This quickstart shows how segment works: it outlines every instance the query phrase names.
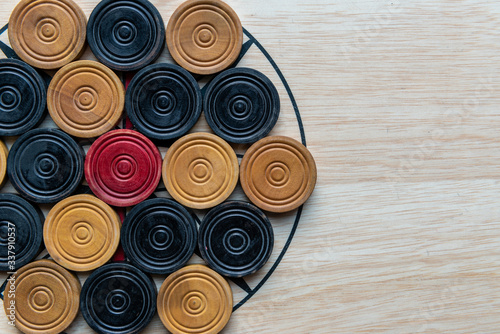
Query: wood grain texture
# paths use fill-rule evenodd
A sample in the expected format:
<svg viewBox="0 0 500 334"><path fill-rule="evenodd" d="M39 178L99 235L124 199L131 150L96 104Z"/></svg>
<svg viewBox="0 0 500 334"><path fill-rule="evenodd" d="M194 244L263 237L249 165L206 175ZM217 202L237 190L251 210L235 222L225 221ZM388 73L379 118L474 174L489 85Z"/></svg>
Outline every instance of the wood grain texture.
<svg viewBox="0 0 500 334"><path fill-rule="evenodd" d="M500 133L497 127L500 101L500 30L500 3L485 0L393 1L343 0L318 0L312 3L301 0L230 0L229 4L238 13L243 25L267 50L279 66L295 96L302 117L308 148L318 164L318 181L314 192L304 207L298 228L286 254L274 273L256 295L234 313L223 333L494 333L500 328L500 212L498 202L500 195ZM294 111L279 80L266 60L252 47L240 65L257 68L266 74L278 88L282 104L280 117L271 134L300 138ZM294 217L292 213L272 216L277 251L283 247ZM183 0L152 0L166 21ZM7 22L16 1L0 2L0 22ZM267 265L247 281L252 289L279 254L274 251ZM89 333L88 329L80 315L66 333ZM165 333L163 325L156 317L144 333ZM88 16L99 0L80 0L79 4ZM208 131L202 116L195 130ZM3 326L4 333L18 333L14 328ZM234 287L234 300L243 294ZM172 61L166 52L159 60ZM239 190L237 198L246 200ZM154 278L160 285L164 278ZM8 42L3 34L0 41ZM85 57L93 58L87 50Z"/></svg>
<svg viewBox="0 0 500 334"><path fill-rule="evenodd" d="M39 260L29 264L18 270L14 280L14 287L11 293L6 293L4 297L5 312L10 314L12 308L16 320L15 323L17 328L24 333L31 334L57 334L66 329L76 317L79 309L81 284L76 276L50 260Z"/></svg>
<svg viewBox="0 0 500 334"><path fill-rule="evenodd" d="M191 72L202 75L210 75L226 69L238 58L242 47L243 35L241 22L237 14L227 3L217 0L188 0L180 5L173 13L168 22L167 29L167 44L170 54L179 65Z"/></svg>
<svg viewBox="0 0 500 334"><path fill-rule="evenodd" d="M57 69L78 58L81 54L86 43L86 16L80 7L71 0L21 0L12 13L9 20L9 38L11 46L22 60L35 67L45 69Z"/></svg>
<svg viewBox="0 0 500 334"><path fill-rule="evenodd" d="M164 159L162 170L163 181L169 194L180 203L190 208L201 209L211 208L221 203L229 197L235 188L238 181L239 169L237 157L231 146L221 138L209 133L199 133L190 134L180 138L169 148Z"/></svg>
<svg viewBox="0 0 500 334"><path fill-rule="evenodd" d="M243 157L240 168L240 183L247 197L259 208L272 212L280 213L294 210L306 202L314 190L317 178L317 168L313 157L304 145L290 137L280 136L269 136L260 140L249 148Z"/></svg>
<svg viewBox="0 0 500 334"><path fill-rule="evenodd" d="M49 254L57 263L70 270L77 271L89 271L97 268L109 261L116 251L119 244L121 223L119 217L115 211L105 203L94 196L85 194L72 196L57 203L50 211L45 221L43 233L45 245Z"/></svg>
<svg viewBox="0 0 500 334"><path fill-rule="evenodd" d="M227 281L213 270L203 265L189 265L173 273L166 278L159 291L157 302L157 307L160 318L167 329L174 334L202 333L207 334L218 334L228 322L232 312L232 291Z"/></svg>
<svg viewBox="0 0 500 334"><path fill-rule="evenodd" d="M75 137L86 138L97 137L112 129L120 119L122 115L125 101L125 92L123 84L115 73L104 65L95 61L81 60L69 64L58 71L50 82L47 94L47 106L52 119L62 130Z"/></svg>
<svg viewBox="0 0 500 334"><path fill-rule="evenodd" d="M8 152L7 148L4 143L0 140L0 188L4 183L6 178L7 168L7 162Z"/></svg>

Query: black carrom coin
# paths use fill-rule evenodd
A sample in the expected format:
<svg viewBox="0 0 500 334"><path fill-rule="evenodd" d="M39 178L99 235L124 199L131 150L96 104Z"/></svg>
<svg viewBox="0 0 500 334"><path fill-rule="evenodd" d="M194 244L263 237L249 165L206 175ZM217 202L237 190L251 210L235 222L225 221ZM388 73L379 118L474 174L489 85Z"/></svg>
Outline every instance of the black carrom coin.
<svg viewBox="0 0 500 334"><path fill-rule="evenodd" d="M42 232L44 218L42 212L24 199L17 195L6 193L0 194L0 271L13 271L27 264L37 256L41 249L43 237L43 230Z"/></svg>
<svg viewBox="0 0 500 334"><path fill-rule="evenodd" d="M0 136L14 136L22 134L38 125L42 120L44 116L46 108L46 87L44 82L40 75L31 67L27 64L21 61L13 59L0 59Z"/></svg>
<svg viewBox="0 0 500 334"><path fill-rule="evenodd" d="M156 312L157 291L153 279L129 263L111 263L103 266L94 271L86 280L81 291L80 302L80 309L85 320L92 329L98 333L129 334L139 333L149 324Z"/></svg>
<svg viewBox="0 0 500 334"><path fill-rule="evenodd" d="M159 274L169 274L183 267L192 256L197 245L197 225L192 212L173 200L164 198L156 198L147 200L135 206L125 218L121 231L121 240L124 251L128 260L145 272Z"/></svg>
<svg viewBox="0 0 500 334"><path fill-rule="evenodd" d="M72 194L79 185L82 179L84 170L84 151L71 136L58 129L34 129L19 137L14 143L10 150L7 162L7 172L10 180L17 191L24 197L31 201L38 203L54 203Z"/></svg>
<svg viewBox="0 0 500 334"><path fill-rule="evenodd" d="M99 3L91 13L87 27L87 37L89 45L93 53L100 61L111 69L123 71L134 71L140 69L156 60L164 48L165 42L165 29L163 20L157 9L148 0L104 0Z"/></svg>
<svg viewBox="0 0 500 334"><path fill-rule="evenodd" d="M208 212L200 226L199 237L199 247L203 258L211 268L223 275L230 277L242 277L253 273L260 269L268 260L272 252L274 241L274 234L270 221L262 211L250 203L235 201L231 201L221 204Z"/></svg>
<svg viewBox="0 0 500 334"><path fill-rule="evenodd" d="M204 112L208 124L217 135L230 142L237 143L252 143L266 136L273 128L278 120L280 109L280 100L277 90L269 78L257 70L246 68L233 68L223 72L210 82L204 98Z"/></svg>
<svg viewBox="0 0 500 334"><path fill-rule="evenodd" d="M137 130L150 138L161 140L166 140L180 137L193 127L201 114L202 104L202 95L198 84L191 74L179 66L168 64L154 64L143 69L134 76L126 92L125 108L130 119Z"/></svg>

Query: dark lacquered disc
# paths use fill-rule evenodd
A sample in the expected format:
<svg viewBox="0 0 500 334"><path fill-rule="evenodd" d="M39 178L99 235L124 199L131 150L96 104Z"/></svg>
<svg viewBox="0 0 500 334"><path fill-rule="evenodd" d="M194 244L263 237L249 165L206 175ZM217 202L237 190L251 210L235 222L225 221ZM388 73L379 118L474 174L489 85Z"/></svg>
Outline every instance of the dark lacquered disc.
<svg viewBox="0 0 500 334"><path fill-rule="evenodd" d="M80 307L83 317L91 328L98 333L127 334L139 333L150 323L156 311L156 304L157 292L155 284L151 278L132 265L125 263L112 263L103 266L96 270L88 277L83 286L80 298Z"/></svg>
<svg viewBox="0 0 500 334"><path fill-rule="evenodd" d="M88 42L95 56L103 63L114 70L127 71L137 70L151 63L158 58L165 45L165 29L163 20L157 9L148 0L103 0L96 6L90 16L87 28L87 36Z"/></svg>
<svg viewBox="0 0 500 334"><path fill-rule="evenodd" d="M42 229L44 218L42 213L38 207L34 206L19 196L12 194L5 193L0 195L0 271L13 271L25 265L35 258L41 249L43 237L43 233Z"/></svg>
<svg viewBox="0 0 500 334"><path fill-rule="evenodd" d="M34 129L19 137L12 146L8 156L7 169L9 178L16 190L27 199L37 203L54 203L72 194L80 183L83 176L84 158L84 152L74 139L59 129Z"/></svg>
<svg viewBox="0 0 500 334"><path fill-rule="evenodd" d="M135 265L146 272L158 274L169 274L183 267L192 256L197 245L197 226L192 212L173 200L164 198L156 198L147 200L135 206L125 218L121 231L121 242L127 258Z"/></svg>
<svg viewBox="0 0 500 334"><path fill-rule="evenodd" d="M208 85L204 100L204 108L205 116L209 125L217 135L230 142L237 143L252 143L266 136L273 128L278 120L280 109L280 101L278 93L272 82L263 73L247 68L234 68L221 73Z"/></svg>
<svg viewBox="0 0 500 334"><path fill-rule="evenodd" d="M46 89L44 81L38 73L31 67L27 64L21 61L13 59L0 59L0 136L13 136L22 134L38 125L42 121L46 108Z"/></svg>
<svg viewBox="0 0 500 334"><path fill-rule="evenodd" d="M254 273L266 263L272 252L274 241L274 234L270 221L262 211L250 203L235 201L230 201L222 204L209 211L204 218L199 230L199 246L202 256L212 269L223 275L233 277L241 277Z"/></svg>
<svg viewBox="0 0 500 334"><path fill-rule="evenodd" d="M127 89L126 96L125 108L130 119L138 131L150 138L161 140L166 140L180 137L193 127L201 114L202 100L200 89L198 84L191 74L179 66L168 64L155 64L145 68L135 75Z"/></svg>

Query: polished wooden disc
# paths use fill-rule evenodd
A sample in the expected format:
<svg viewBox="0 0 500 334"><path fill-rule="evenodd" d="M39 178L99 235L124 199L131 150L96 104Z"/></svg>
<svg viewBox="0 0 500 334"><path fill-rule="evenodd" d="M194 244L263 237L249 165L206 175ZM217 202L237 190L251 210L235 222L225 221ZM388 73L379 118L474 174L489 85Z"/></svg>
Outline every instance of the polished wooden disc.
<svg viewBox="0 0 500 334"><path fill-rule="evenodd" d="M30 201L38 203L55 203L73 194L82 181L84 165L84 150L73 138L59 129L39 128L28 131L18 138L10 149L7 165L7 171L10 182L19 193Z"/></svg>
<svg viewBox="0 0 500 334"><path fill-rule="evenodd" d="M83 317L89 326L96 332L102 334L140 334L152 320L156 312L157 291L155 283L151 277L132 265L124 262L108 263L94 271L86 280L82 288L80 306Z"/></svg>
<svg viewBox="0 0 500 334"><path fill-rule="evenodd" d="M198 226L195 219L195 213L171 199L163 198L154 198L142 202L132 208L125 218L121 231L121 244L128 260L137 267L146 272L156 274L169 274L183 267L191 258L198 244Z"/></svg>
<svg viewBox="0 0 500 334"><path fill-rule="evenodd" d="M37 207L16 194L8 193L0 193L0 271L12 272L31 262L40 252L43 248L43 227L44 217L42 211Z"/></svg>
<svg viewBox="0 0 500 334"><path fill-rule="evenodd" d="M227 201L208 211L200 225L199 236L199 249L202 257L212 269L227 277L243 277L254 273L265 265L272 253L274 242L274 232L270 221L262 211L250 203L239 201Z"/></svg>
<svg viewBox="0 0 500 334"><path fill-rule="evenodd" d="M94 61L85 60L74 62L65 66L56 73L49 86L47 97L47 106L50 114L55 123L64 131L74 136L84 138L97 137L112 129L121 118L124 107L125 91L122 83L116 74L104 65Z"/></svg>
<svg viewBox="0 0 500 334"><path fill-rule="evenodd" d="M6 178L7 168L7 162L8 152L7 148L4 143L0 140L0 188L4 183Z"/></svg>
<svg viewBox="0 0 500 334"><path fill-rule="evenodd" d="M270 79L262 73L250 68L238 67L224 71L211 80L206 89L204 96L204 104L203 111L208 124L214 132L223 139L233 143L253 143L267 136L278 121L280 110L280 101L278 91Z"/></svg>
<svg viewBox="0 0 500 334"><path fill-rule="evenodd" d="M158 313L162 322L169 331L174 334L195 333L214 334L220 332L228 322L232 312L233 301L231 288L226 280L214 271L207 267L202 265L190 265L179 270L168 276L161 286L158 296L157 305Z"/></svg>
<svg viewBox="0 0 500 334"><path fill-rule="evenodd" d="M80 7L71 0L21 0L10 15L8 33L11 46L18 56L27 63L35 67L46 69L57 69L78 58L81 54L86 43L86 16Z"/></svg>
<svg viewBox="0 0 500 334"><path fill-rule="evenodd" d="M51 260L38 260L27 265L18 270L12 288L9 282L4 293L4 308L9 322L15 317L15 326L24 333L37 334L43 334L60 333L71 324L78 314L81 285L78 278Z"/></svg>
<svg viewBox="0 0 500 334"><path fill-rule="evenodd" d="M56 204L50 211L46 219L43 233L45 245L52 258L58 263L68 269L76 271L88 271L99 267L111 259L119 245L121 224L119 217L114 210L101 200L91 195L82 194L70 197Z"/></svg>
<svg viewBox="0 0 500 334"><path fill-rule="evenodd" d="M232 8L224 2L217 0L189 0L180 5L172 15L167 26L167 45L171 55L178 64L191 72L203 75L213 74L228 68L238 57L242 47L243 35L241 22Z"/></svg>
<svg viewBox="0 0 500 334"><path fill-rule="evenodd" d="M98 60L115 71L136 71L154 62L161 54L165 45L165 29L163 19L157 8L149 0L101 0L93 10L89 18L87 29L87 37L90 48Z"/></svg>
<svg viewBox="0 0 500 334"><path fill-rule="evenodd" d="M136 74L131 81L126 91L125 106L129 119L137 130L152 139L163 140L176 139L186 134L197 122L202 112L202 94L198 83L191 74L179 66L171 64L162 63L148 66Z"/></svg>
<svg viewBox="0 0 500 334"><path fill-rule="evenodd" d="M229 144L219 137L208 133L193 133L179 139L170 147L164 159L162 171L164 184L171 196L183 205L197 209L204 209L214 207L228 198L236 186L238 179L238 161L235 153Z"/></svg>
<svg viewBox="0 0 500 334"><path fill-rule="evenodd" d="M150 197L159 184L161 177L162 160L159 150L147 137L136 131L125 129L111 131L97 139L90 148L87 154L85 162L85 176L90 188L95 195L111 205L122 207L133 206Z"/></svg>
<svg viewBox="0 0 500 334"><path fill-rule="evenodd" d="M285 212L293 210L303 204L310 196L315 186L317 175L316 165L312 156L305 146L292 138L281 136L270 136L262 139L250 147L243 157L240 168L240 180L243 190L249 199L257 206L264 210L275 212Z"/></svg>
<svg viewBox="0 0 500 334"><path fill-rule="evenodd" d="M46 98L47 88L45 83L40 74L32 67L20 60L6 58L8 59L0 59L0 136L16 136L21 135L38 126L42 121L46 114Z"/></svg>

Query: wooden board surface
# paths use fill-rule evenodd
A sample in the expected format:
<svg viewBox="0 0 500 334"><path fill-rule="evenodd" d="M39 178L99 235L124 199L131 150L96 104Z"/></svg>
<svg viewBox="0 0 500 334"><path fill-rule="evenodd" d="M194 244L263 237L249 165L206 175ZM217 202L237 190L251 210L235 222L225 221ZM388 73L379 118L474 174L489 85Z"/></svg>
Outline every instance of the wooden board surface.
<svg viewBox="0 0 500 334"><path fill-rule="evenodd" d="M482 0L399 1L323 0L254 1L230 0L230 4L238 14L244 27L263 45L279 66L294 95L302 117L307 144L317 162L318 180L316 190L304 207L300 221L288 251L274 273L256 294L234 313L224 333L494 333L500 330L500 208L500 130L500 78L500 6L497 2ZM282 113L273 134L286 135L300 139L297 122L284 88L278 87L283 103ZM275 262L294 222L292 214L271 216L277 237L271 263ZM265 59L256 54L244 58L241 65L265 69L275 83L280 82ZM166 21L182 0L153 0ZM16 1L8 0L0 3L0 25L6 24ZM90 331L80 315L66 333L86 333ZM145 333L162 333L166 332L157 316ZM88 17L97 0L77 0ZM15 329L2 325L2 332L15 333ZM235 289L235 299L241 300L243 294ZM159 61L170 60L166 50ZM94 59L87 49L84 58ZM5 32L0 40L8 44ZM261 270L268 272L270 264Z"/></svg>

